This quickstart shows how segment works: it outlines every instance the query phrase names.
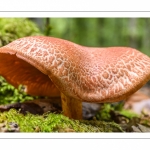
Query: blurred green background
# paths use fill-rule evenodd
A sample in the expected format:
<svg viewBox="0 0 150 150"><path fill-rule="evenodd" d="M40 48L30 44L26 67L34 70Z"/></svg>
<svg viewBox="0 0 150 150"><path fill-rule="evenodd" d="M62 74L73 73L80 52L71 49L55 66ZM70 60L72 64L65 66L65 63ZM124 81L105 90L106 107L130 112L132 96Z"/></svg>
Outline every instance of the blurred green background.
<svg viewBox="0 0 150 150"><path fill-rule="evenodd" d="M149 43L150 35L150 18L26 18L28 19L22 18L1 18L0 21L0 36L3 29L9 26L9 33L11 28L12 32L14 32L14 30L19 30L15 32L20 35L17 37L16 35L16 39L24 36L28 36L39 32L38 30L40 30L41 34L47 35L48 36L52 36L69 40L76 43L86 46L106 47L115 46L123 46L132 47L137 49L150 56L150 41ZM29 20L33 22L37 25L37 29L33 28L33 24L28 22L28 27L26 27L25 20ZM4 22L6 23L1 23ZM15 23L15 28L14 26Z"/></svg>
<svg viewBox="0 0 150 150"><path fill-rule="evenodd" d="M57 37L69 40L82 45L89 46L105 47L116 46L123 46L132 47L137 49L150 56L150 18L49 18L45 19L41 19L42 22L43 20L43 27L41 22L39 25L41 29L46 35L51 36ZM34 20L38 23L37 19ZM44 27L44 23L45 21L45 25ZM48 30L45 29L47 28ZM40 18L39 21L40 22Z"/></svg>

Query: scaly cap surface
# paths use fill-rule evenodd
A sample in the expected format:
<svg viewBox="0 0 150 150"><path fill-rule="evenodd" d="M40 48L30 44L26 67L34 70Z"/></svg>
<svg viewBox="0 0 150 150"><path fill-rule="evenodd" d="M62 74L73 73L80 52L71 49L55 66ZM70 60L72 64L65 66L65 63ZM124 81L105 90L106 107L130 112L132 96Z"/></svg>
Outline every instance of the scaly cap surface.
<svg viewBox="0 0 150 150"><path fill-rule="evenodd" d="M28 88L28 93L37 93L31 90L36 90L35 87L41 87L37 92L45 94L46 93L55 93L53 96L59 95L59 91L65 94L66 96L88 102L111 102L118 101L127 97L136 91L147 82L150 78L150 58L144 54L132 48L126 47L93 48L81 46L66 40L51 37L39 36L35 36L31 37L27 37L16 40L0 49L0 74L13 84L15 84L17 78L18 79L17 84L25 84ZM16 63L19 63L18 67L16 67ZM26 82L22 83L22 82L26 80ZM34 89L32 85L35 85ZM6 66L9 65L8 69ZM47 77L49 75L50 79Z"/></svg>

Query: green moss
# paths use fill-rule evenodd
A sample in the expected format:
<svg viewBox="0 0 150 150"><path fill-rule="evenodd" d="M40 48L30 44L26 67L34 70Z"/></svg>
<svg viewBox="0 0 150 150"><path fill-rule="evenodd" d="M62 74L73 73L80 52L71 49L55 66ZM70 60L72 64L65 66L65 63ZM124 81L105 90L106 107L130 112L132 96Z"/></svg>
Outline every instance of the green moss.
<svg viewBox="0 0 150 150"><path fill-rule="evenodd" d="M96 118L99 120L110 121L111 119L110 111L115 109L114 108L114 107L111 106L111 104L103 104L103 105L98 113L97 112Z"/></svg>
<svg viewBox="0 0 150 150"><path fill-rule="evenodd" d="M26 94L22 89L23 86L20 85L17 89L13 86L6 82L6 80L2 77L0 75L0 104L7 104L19 102L23 102L28 100L32 100L38 97L34 97Z"/></svg>
<svg viewBox="0 0 150 150"><path fill-rule="evenodd" d="M103 105L100 110L96 115L97 120L112 121L113 121L115 116L116 117L122 116L126 118L131 119L135 117L140 117L139 115L129 110L124 109L123 106L124 103L122 102L118 103L117 103L113 105L111 104L107 104L109 103L103 104Z"/></svg>
<svg viewBox="0 0 150 150"><path fill-rule="evenodd" d="M38 35L42 35L36 24L29 20L25 18L0 18L0 47L5 45L15 40L16 39L27 36Z"/></svg>
<svg viewBox="0 0 150 150"><path fill-rule="evenodd" d="M17 123L20 129L20 132L114 132L114 131L118 132L122 132L122 131L121 127L113 122L111 123L110 121L109 123L101 121L96 121L98 120L92 121L85 121L81 120L81 121L76 120L72 120L60 114L49 113L42 116L38 115L34 115L30 114L25 115L25 116L13 109L12 109L7 112L0 113L0 123L6 122L8 123L12 122Z"/></svg>
<svg viewBox="0 0 150 150"><path fill-rule="evenodd" d="M120 114L130 119L134 118L135 117L141 117L139 115L129 110L122 109L120 112Z"/></svg>

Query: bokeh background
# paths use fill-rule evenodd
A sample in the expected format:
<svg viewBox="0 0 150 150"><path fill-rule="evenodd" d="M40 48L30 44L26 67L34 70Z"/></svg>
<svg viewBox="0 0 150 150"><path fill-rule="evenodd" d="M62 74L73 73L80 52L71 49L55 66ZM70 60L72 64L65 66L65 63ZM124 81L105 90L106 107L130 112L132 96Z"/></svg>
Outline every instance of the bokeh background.
<svg viewBox="0 0 150 150"><path fill-rule="evenodd" d="M106 47L115 46L122 46L133 47L150 56L150 18L0 18L0 39L5 38L4 42L0 46L7 44L9 42L8 35L13 34L11 35L12 39L21 38L19 37L34 35L38 33L49 36L52 36L69 40L76 43L86 46Z"/></svg>
<svg viewBox="0 0 150 150"><path fill-rule="evenodd" d="M89 46L105 47L114 46L123 46L132 47L137 49L150 56L150 18L34 18L30 19L33 20L38 25L40 29L45 35L52 36L69 40L82 45Z"/></svg>

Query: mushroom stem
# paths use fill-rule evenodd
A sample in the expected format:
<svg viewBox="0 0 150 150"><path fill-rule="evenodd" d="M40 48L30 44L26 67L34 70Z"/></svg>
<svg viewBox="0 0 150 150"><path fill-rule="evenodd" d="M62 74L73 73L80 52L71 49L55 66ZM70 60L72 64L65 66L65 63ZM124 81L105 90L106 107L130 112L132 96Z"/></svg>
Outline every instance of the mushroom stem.
<svg viewBox="0 0 150 150"><path fill-rule="evenodd" d="M68 117L71 118L79 120L83 119L82 118L82 102L78 100L73 100L75 99L66 96L62 93L61 92L61 96L62 106L63 114Z"/></svg>

